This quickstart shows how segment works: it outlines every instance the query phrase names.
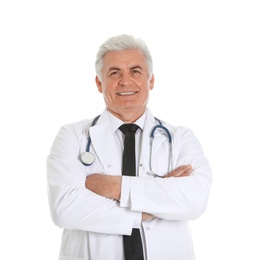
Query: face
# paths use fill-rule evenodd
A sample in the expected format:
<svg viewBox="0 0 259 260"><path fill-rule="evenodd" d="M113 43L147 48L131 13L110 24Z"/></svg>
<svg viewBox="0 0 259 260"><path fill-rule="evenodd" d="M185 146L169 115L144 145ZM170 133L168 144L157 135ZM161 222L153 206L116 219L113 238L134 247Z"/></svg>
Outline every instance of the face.
<svg viewBox="0 0 259 260"><path fill-rule="evenodd" d="M119 118L126 114L134 114L139 117L144 113L149 97L149 91L153 89L154 85L154 78L152 74L151 78L148 73L148 69L145 57L139 50L125 50L123 51L115 51L106 53L103 60L102 80L96 77L96 83L99 91L103 94L106 105L109 111Z"/></svg>

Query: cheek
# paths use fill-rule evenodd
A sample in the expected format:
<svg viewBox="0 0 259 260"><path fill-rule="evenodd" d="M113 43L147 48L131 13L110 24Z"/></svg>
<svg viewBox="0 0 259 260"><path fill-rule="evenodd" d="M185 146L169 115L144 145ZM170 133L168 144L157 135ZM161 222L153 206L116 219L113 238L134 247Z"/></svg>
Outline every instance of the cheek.
<svg viewBox="0 0 259 260"><path fill-rule="evenodd" d="M108 102L109 103L113 102L116 97L113 93L106 89L107 90L103 91L103 95L106 101L106 104Z"/></svg>
<svg viewBox="0 0 259 260"><path fill-rule="evenodd" d="M143 92L143 96L144 96L148 97L149 95L150 90L149 85L148 88L147 86Z"/></svg>

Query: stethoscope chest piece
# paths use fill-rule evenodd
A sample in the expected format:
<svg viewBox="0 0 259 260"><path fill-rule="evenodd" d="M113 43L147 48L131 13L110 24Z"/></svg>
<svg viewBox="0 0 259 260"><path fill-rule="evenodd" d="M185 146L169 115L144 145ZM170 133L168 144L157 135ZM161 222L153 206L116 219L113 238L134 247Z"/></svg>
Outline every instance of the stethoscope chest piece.
<svg viewBox="0 0 259 260"><path fill-rule="evenodd" d="M93 154L90 152L83 152L85 153L81 154L80 158L82 163L87 166L89 166L95 161L95 157L94 154Z"/></svg>

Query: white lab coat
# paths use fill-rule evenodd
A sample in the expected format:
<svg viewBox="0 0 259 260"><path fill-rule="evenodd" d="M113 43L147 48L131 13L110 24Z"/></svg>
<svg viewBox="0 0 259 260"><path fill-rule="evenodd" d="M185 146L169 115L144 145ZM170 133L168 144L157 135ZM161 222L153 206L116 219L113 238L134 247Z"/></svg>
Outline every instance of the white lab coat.
<svg viewBox="0 0 259 260"><path fill-rule="evenodd" d="M54 142L47 160L47 174L48 180L50 209L54 223L60 227L64 228L60 253L60 260L116 260L116 245L121 245L122 234L130 235L132 229L141 219L141 212L148 212L157 217L151 221L142 222L141 229L143 240L146 260L194 260L195 256L193 248L191 235L188 224L188 220L196 219L203 213L206 207L211 183L211 173L209 165L203 154L201 146L191 130L181 127L174 127L164 123L172 134L173 140L172 169L182 165L191 164L194 170L191 176L178 178L155 178L147 174L149 170L150 135L151 130L157 123L148 108L146 117L142 140L139 165L139 177L133 177L123 176L121 200L120 202L105 198L89 191L85 187L86 176L92 173L100 173L114 175L121 175L121 164L115 144L113 135L111 131L106 109L102 114L95 126L91 127L92 120L86 120L65 126L61 128ZM166 135L157 129L153 146L152 163L153 171L162 175L166 173L168 162L168 140ZM85 151L89 126L92 143L91 147L96 156L96 161L90 166L85 166L80 162L79 155Z"/></svg>

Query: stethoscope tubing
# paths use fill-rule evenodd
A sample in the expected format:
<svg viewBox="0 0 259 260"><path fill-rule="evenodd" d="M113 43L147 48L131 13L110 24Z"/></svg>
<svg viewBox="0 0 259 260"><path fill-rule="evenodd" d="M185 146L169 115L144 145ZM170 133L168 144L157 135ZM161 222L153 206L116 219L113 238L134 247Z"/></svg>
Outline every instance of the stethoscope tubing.
<svg viewBox="0 0 259 260"><path fill-rule="evenodd" d="M159 128L163 130L166 134L168 138L169 145L168 146L168 165L167 172L169 172L171 168L170 166L172 155L172 136L168 129L164 126L163 125L161 121L159 119L155 118L159 123L159 125L154 126L151 132L150 137L150 148L149 163L149 167L150 169L149 174L154 176L155 177L164 177L159 175L158 175L153 171L152 166L152 158L153 142L155 135L156 130Z"/></svg>
<svg viewBox="0 0 259 260"><path fill-rule="evenodd" d="M91 140L90 134L88 134L88 141L86 147L86 152L90 152ZM95 117L91 125L91 127L95 125L98 120L100 116L101 115L99 115Z"/></svg>

